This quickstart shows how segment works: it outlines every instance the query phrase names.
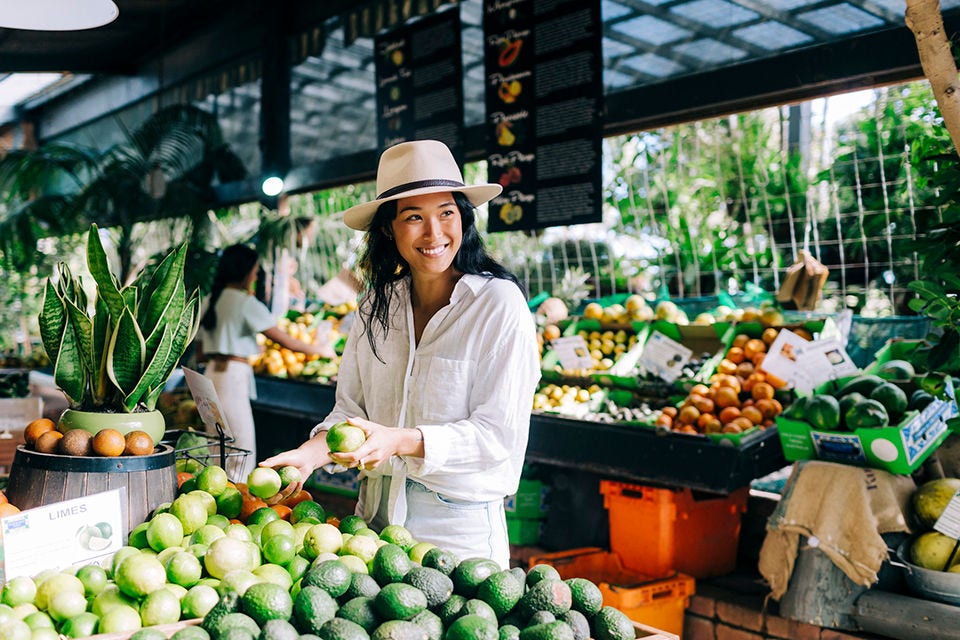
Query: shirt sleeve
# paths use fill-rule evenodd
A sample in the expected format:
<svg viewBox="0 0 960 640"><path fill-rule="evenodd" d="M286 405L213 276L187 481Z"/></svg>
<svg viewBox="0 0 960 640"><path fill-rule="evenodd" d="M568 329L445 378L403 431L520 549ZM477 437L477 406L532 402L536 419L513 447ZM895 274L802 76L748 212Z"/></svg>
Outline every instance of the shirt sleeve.
<svg viewBox="0 0 960 640"><path fill-rule="evenodd" d="M539 361L533 320L525 304L504 304L502 321L495 323L498 328L494 343L482 353L477 354L477 375L470 391L470 415L465 419L446 424L429 424L417 425L424 435L424 458L404 457L410 471L424 476L438 472L445 474L472 473L485 470L526 449L532 400L540 376Z"/></svg>
<svg viewBox="0 0 960 640"><path fill-rule="evenodd" d="M345 344L338 371L336 384L335 405L331 413L311 430L310 437L314 437L319 432L328 430L332 425L345 420L350 417L366 417L366 412L362 386L360 378L357 351L358 341L367 339L362 331L362 322L358 317L352 325Z"/></svg>
<svg viewBox="0 0 960 640"><path fill-rule="evenodd" d="M270 311L269 308L254 296L248 296L244 304L244 316L247 325L254 334L261 332L277 325L277 321Z"/></svg>

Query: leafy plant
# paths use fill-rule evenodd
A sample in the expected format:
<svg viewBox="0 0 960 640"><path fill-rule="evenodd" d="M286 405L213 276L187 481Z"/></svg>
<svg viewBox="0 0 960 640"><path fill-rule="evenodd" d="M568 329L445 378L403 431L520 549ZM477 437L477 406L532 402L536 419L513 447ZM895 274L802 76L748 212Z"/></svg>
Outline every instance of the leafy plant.
<svg viewBox="0 0 960 640"><path fill-rule="evenodd" d="M153 410L165 383L197 331L200 315L200 298L196 289L188 295L182 278L187 251L186 242L171 251L151 273L144 272L130 285L121 287L118 278L110 270L96 224L90 226L87 241L87 266L96 284L96 296L89 301L81 278L73 276L65 263L60 263L46 283L39 323L42 342L54 366L54 381L64 391L72 409L102 412L136 412Z"/></svg>

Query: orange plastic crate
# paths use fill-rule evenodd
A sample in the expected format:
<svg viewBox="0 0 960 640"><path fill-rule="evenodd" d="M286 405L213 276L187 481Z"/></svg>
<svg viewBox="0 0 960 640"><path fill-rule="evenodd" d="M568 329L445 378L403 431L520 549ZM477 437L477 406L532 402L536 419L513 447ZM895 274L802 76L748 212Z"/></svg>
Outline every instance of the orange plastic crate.
<svg viewBox="0 0 960 640"><path fill-rule="evenodd" d="M529 567L538 564L547 564L555 567L563 579L578 577L586 578L597 584L602 594L604 604L619 609L634 622L673 634L682 635L684 613L695 590L695 580L690 575L676 574L670 577L654 579L629 571L622 566L616 554L597 548L582 548L560 552L533 556L529 560Z"/></svg>
<svg viewBox="0 0 960 640"><path fill-rule="evenodd" d="M689 489L666 489L604 480L599 484L609 513L610 547L619 557L625 568L652 577L663 577L679 570L698 579L731 573L735 568L742 513L746 511L749 488L745 487L727 496L698 497Z"/></svg>

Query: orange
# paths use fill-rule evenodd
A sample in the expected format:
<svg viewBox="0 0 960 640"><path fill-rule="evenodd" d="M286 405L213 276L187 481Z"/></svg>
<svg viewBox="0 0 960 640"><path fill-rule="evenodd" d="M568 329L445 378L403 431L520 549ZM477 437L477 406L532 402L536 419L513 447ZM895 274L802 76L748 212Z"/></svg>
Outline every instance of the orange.
<svg viewBox="0 0 960 640"><path fill-rule="evenodd" d="M722 374L716 374L715 385L718 387L726 387L733 388L737 394L741 389L741 382L739 378L735 376Z"/></svg>
<svg viewBox="0 0 960 640"><path fill-rule="evenodd" d="M150 435L143 431L136 430L128 433L125 437L125 447L123 453L125 455L148 455L153 453L154 449L154 444Z"/></svg>
<svg viewBox="0 0 960 640"><path fill-rule="evenodd" d="M261 508L264 508L268 506L263 500L250 496L244 496L244 498L238 518L244 522L256 511Z"/></svg>
<svg viewBox="0 0 960 640"><path fill-rule="evenodd" d="M55 430L51 431L47 431L40 435L34 445L33 449L42 453L55 453L58 441L63 437L63 433Z"/></svg>
<svg viewBox="0 0 960 640"><path fill-rule="evenodd" d="M15 514L20 512L20 509L14 505L9 503L0 504L0 518Z"/></svg>
<svg viewBox="0 0 960 640"><path fill-rule="evenodd" d="M698 428L703 429L707 423L713 420L716 420L716 417L711 413L701 413L696 423Z"/></svg>
<svg viewBox="0 0 960 640"><path fill-rule="evenodd" d="M742 416L750 421L754 425L760 424L764 420L764 416L761 410L755 406L750 406L742 409Z"/></svg>
<svg viewBox="0 0 960 640"><path fill-rule="evenodd" d="M701 383L694 385L690 391L690 395L696 394L702 396L707 396L709 393L709 388L705 385Z"/></svg>
<svg viewBox="0 0 960 640"><path fill-rule="evenodd" d="M761 339L749 339L743 348L746 359L752 359L757 353L765 353L767 345Z"/></svg>
<svg viewBox="0 0 960 640"><path fill-rule="evenodd" d="M289 496L280 503L292 508L301 502L314 499L308 491L301 489L301 490Z"/></svg>
<svg viewBox="0 0 960 640"><path fill-rule="evenodd" d="M92 440L92 448L94 455L108 457L113 457L120 456L124 452L126 445L124 436L118 431L114 429L107 428L99 430Z"/></svg>
<svg viewBox="0 0 960 640"><path fill-rule="evenodd" d="M45 433L56 429L55 423L51 420L47 418L38 418L29 423L24 430L24 439L28 448L33 448L39 436Z"/></svg>
<svg viewBox="0 0 960 640"><path fill-rule="evenodd" d="M776 389L781 389L787 386L786 381L780 378L775 376L768 373L766 377L766 382L768 383Z"/></svg>
<svg viewBox="0 0 960 640"><path fill-rule="evenodd" d="M557 339L561 336L561 332L558 326L553 324L549 324L544 327L543 332L543 339L547 341L552 341Z"/></svg>
<svg viewBox="0 0 960 640"><path fill-rule="evenodd" d="M0 504L7 504L8 500L5 494L1 489L0 491Z"/></svg>
<svg viewBox="0 0 960 640"><path fill-rule="evenodd" d="M677 418L677 421L682 424L695 424L700 415L699 410L693 406L687 406L682 408Z"/></svg>
<svg viewBox="0 0 960 640"><path fill-rule="evenodd" d="M731 422L735 418L739 417L741 413L740 409L734 406L730 406L723 409L718 416L721 422L724 424Z"/></svg>
<svg viewBox="0 0 960 640"><path fill-rule="evenodd" d="M736 374L742 378L747 379L754 371L754 364L748 361L744 361L737 366Z"/></svg>
<svg viewBox="0 0 960 640"><path fill-rule="evenodd" d="M771 327L764 330L761 336L762 341L769 346L777 337L779 333L779 330Z"/></svg>
<svg viewBox="0 0 960 640"><path fill-rule="evenodd" d="M715 403L712 399L703 397L698 397L697 401L694 402L694 406L699 410L701 414L712 414L715 410Z"/></svg>
<svg viewBox="0 0 960 640"><path fill-rule="evenodd" d="M270 508L274 510L278 514L282 520L289 520L290 514L292 511L291 507L281 503L277 503L279 504L270 505Z"/></svg>
<svg viewBox="0 0 960 640"><path fill-rule="evenodd" d="M744 430L737 424L732 422L724 425L721 431L723 433L730 433L734 434L736 433L740 433Z"/></svg>
<svg viewBox="0 0 960 640"><path fill-rule="evenodd" d="M738 425L742 432L754 426L754 425L749 419L743 416L741 416L731 421L730 425L731 424Z"/></svg>
<svg viewBox="0 0 960 640"><path fill-rule="evenodd" d="M719 433L722 429L722 424L720 420L715 417L711 416L710 420L706 421L701 427L703 433Z"/></svg>
<svg viewBox="0 0 960 640"><path fill-rule="evenodd" d="M655 420L655 426L660 427L668 427L668 428L673 426L673 418L665 413L661 413Z"/></svg>
<svg viewBox="0 0 960 640"><path fill-rule="evenodd" d="M177 472L177 481L178 489L186 481L194 477L193 473L185 472Z"/></svg>
<svg viewBox="0 0 960 640"><path fill-rule="evenodd" d="M753 398L757 400L764 399L772 399L774 396L774 387L768 382L758 382L751 388L751 394Z"/></svg>
<svg viewBox="0 0 960 640"><path fill-rule="evenodd" d="M674 418L678 415L678 408L671 406L662 408L662 414Z"/></svg>
<svg viewBox="0 0 960 640"><path fill-rule="evenodd" d="M750 339L748 335L742 333L737 335L736 335L732 343L732 347L738 347L742 348Z"/></svg>
<svg viewBox="0 0 960 640"><path fill-rule="evenodd" d="M765 359L766 354L767 353L764 352L755 354L751 360L755 367L760 367Z"/></svg>
<svg viewBox="0 0 960 640"><path fill-rule="evenodd" d="M728 359L723 359L717 366L716 370L722 374L734 374L737 370L737 364L736 364Z"/></svg>
<svg viewBox="0 0 960 640"><path fill-rule="evenodd" d="M765 419L771 419L780 413L778 412L776 407L775 400L763 398L757 400L755 406L762 414Z"/></svg>
<svg viewBox="0 0 960 640"><path fill-rule="evenodd" d="M726 386L717 388L714 400L717 407L721 408L734 407L739 407L740 403L736 389Z"/></svg>
<svg viewBox="0 0 960 640"><path fill-rule="evenodd" d="M726 359L736 364L743 362L745 357L743 349L739 347L731 347L726 355Z"/></svg>

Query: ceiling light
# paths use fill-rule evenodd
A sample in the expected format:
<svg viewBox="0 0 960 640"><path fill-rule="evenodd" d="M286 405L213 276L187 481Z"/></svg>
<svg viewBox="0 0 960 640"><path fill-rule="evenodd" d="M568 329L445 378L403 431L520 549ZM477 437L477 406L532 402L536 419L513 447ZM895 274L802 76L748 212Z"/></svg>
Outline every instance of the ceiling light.
<svg viewBox="0 0 960 640"><path fill-rule="evenodd" d="M271 175L263 180L261 187L262 192L267 196L271 197L279 195L283 191L284 183L283 179L275 175Z"/></svg>
<svg viewBox="0 0 960 640"><path fill-rule="evenodd" d="M116 3L111 0L0 0L0 27L4 28L45 31L69 31L96 28L109 23L116 19L119 13Z"/></svg>

